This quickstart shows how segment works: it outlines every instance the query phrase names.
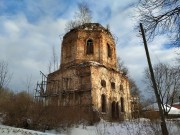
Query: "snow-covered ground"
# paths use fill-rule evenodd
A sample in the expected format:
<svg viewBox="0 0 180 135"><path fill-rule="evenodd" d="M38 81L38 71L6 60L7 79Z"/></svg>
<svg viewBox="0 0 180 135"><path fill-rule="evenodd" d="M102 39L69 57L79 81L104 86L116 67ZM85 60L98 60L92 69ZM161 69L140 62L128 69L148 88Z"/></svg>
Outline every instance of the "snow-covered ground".
<svg viewBox="0 0 180 135"><path fill-rule="evenodd" d="M106 122L102 120L98 123L93 126L85 126L81 124L82 125L77 125L70 128L66 128L66 130L61 129L48 131L44 132L40 132L36 131L23 129L19 128L10 127L8 126L0 125L0 135L152 135L156 133L159 133L160 127L155 123L157 122L153 123L146 119L139 119L141 120L126 121L119 123L114 123ZM168 129L170 133L170 135L180 135L180 120L178 121L168 121Z"/></svg>
<svg viewBox="0 0 180 135"><path fill-rule="evenodd" d="M45 133L35 131L29 130L18 128L11 127L2 125L0 125L0 135L48 135ZM55 135L53 134L47 134L50 135Z"/></svg>

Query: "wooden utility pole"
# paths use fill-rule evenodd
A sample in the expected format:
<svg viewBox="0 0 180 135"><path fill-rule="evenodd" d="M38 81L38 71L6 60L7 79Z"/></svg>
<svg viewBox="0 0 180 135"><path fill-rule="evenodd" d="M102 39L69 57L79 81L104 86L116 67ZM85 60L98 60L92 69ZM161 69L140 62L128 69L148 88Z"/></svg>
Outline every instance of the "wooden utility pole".
<svg viewBox="0 0 180 135"><path fill-rule="evenodd" d="M161 121L161 126L162 134L164 135L168 135L168 132L166 124L164 115L161 104L161 100L159 95L156 83L153 70L150 57L147 45L147 43L143 27L142 23L140 23L140 27L141 31L144 44L144 46L146 54L149 67L149 70L151 75L151 79L153 84L154 92L156 96L156 99L158 104L159 110Z"/></svg>

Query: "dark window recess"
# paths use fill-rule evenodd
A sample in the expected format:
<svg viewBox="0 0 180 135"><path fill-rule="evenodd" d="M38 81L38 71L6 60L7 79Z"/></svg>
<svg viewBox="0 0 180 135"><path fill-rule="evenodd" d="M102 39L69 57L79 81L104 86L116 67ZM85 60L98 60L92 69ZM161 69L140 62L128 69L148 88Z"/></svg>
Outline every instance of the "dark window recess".
<svg viewBox="0 0 180 135"><path fill-rule="evenodd" d="M108 56L109 57L111 58L112 54L112 52L111 48L109 44L107 44L107 48Z"/></svg>
<svg viewBox="0 0 180 135"><path fill-rule="evenodd" d="M111 111L112 119L116 119L116 102L114 100L111 105Z"/></svg>
<svg viewBox="0 0 180 135"><path fill-rule="evenodd" d="M117 101L116 106L116 115L118 119L119 117L119 103Z"/></svg>
<svg viewBox="0 0 180 135"><path fill-rule="evenodd" d="M101 80L101 85L102 87L106 87L106 81L105 80Z"/></svg>
<svg viewBox="0 0 180 135"><path fill-rule="evenodd" d="M124 98L121 97L120 99L121 103L121 112L124 112Z"/></svg>
<svg viewBox="0 0 180 135"><path fill-rule="evenodd" d="M102 112L106 112L106 97L103 93L101 97L101 102Z"/></svg>
<svg viewBox="0 0 180 135"><path fill-rule="evenodd" d="M89 39L87 42L87 47L86 54L93 54L94 53L93 46L93 40Z"/></svg>
<svg viewBox="0 0 180 135"><path fill-rule="evenodd" d="M63 89L66 90L70 89L71 87L70 86L71 82L71 78L63 78Z"/></svg>
<svg viewBox="0 0 180 135"><path fill-rule="evenodd" d="M113 82L111 82L111 88L114 89L115 89L115 83Z"/></svg>
<svg viewBox="0 0 180 135"><path fill-rule="evenodd" d="M124 91L123 85L121 83L120 87L120 91Z"/></svg>

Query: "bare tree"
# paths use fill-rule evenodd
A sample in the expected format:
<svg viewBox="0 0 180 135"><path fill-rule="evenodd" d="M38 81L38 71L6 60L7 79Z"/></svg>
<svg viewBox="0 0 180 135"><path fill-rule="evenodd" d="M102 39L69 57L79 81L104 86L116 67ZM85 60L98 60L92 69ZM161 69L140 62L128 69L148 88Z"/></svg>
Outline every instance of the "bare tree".
<svg viewBox="0 0 180 135"><path fill-rule="evenodd" d="M53 65L53 69L54 71L58 69L59 64L59 60L55 49L55 46L53 46L52 49L52 55Z"/></svg>
<svg viewBox="0 0 180 135"><path fill-rule="evenodd" d="M79 12L76 12L75 17L77 21L78 19L78 23L81 25L85 23L87 23L91 22L92 16L91 15L91 11L88 6L87 3L83 2L81 3L79 3L78 6Z"/></svg>
<svg viewBox="0 0 180 135"><path fill-rule="evenodd" d="M0 61L0 89L6 87L10 81L12 77L12 73L11 75L8 68L8 63L5 61Z"/></svg>
<svg viewBox="0 0 180 135"><path fill-rule="evenodd" d="M136 82L129 76L128 78L129 78L130 89L131 95L140 97L140 93L141 93L137 85L136 86ZM117 66L118 70L123 72L124 75L128 75L129 73L127 66L126 67L123 61L120 57L117 57Z"/></svg>
<svg viewBox="0 0 180 135"><path fill-rule="evenodd" d="M27 90L27 93L30 94L31 94L32 90L31 92L33 84L32 81L32 75L28 76L27 76L25 84L25 90Z"/></svg>
<svg viewBox="0 0 180 135"><path fill-rule="evenodd" d="M128 69L125 65L123 61L120 57L117 57L117 67L119 71L122 71L124 75L127 75L128 73Z"/></svg>
<svg viewBox="0 0 180 135"><path fill-rule="evenodd" d="M70 20L67 24L66 27L66 31L68 31L72 29L77 27L86 23L90 23L92 18L91 13L91 11L88 6L87 3L83 2L82 2L78 4L78 10L76 13L75 11L74 20Z"/></svg>
<svg viewBox="0 0 180 135"><path fill-rule="evenodd" d="M141 96L141 92L133 79L130 78L129 81L130 90L131 96L131 107L132 117L134 118L138 118L140 116L141 110L141 102L140 104Z"/></svg>
<svg viewBox="0 0 180 135"><path fill-rule="evenodd" d="M144 25L146 34L148 39L151 40L157 35L160 34L167 34L173 41L174 45L180 47L180 43L179 45L180 39L180 23L179 25L180 19L180 0L141 0L139 1L138 10L140 19L138 20Z"/></svg>
<svg viewBox="0 0 180 135"><path fill-rule="evenodd" d="M136 84L136 82L132 79L131 78L129 79L130 89L131 95L134 96L140 97L141 96L141 92Z"/></svg>
<svg viewBox="0 0 180 135"><path fill-rule="evenodd" d="M163 64L161 63L157 65L154 68L155 77L158 91L159 96L160 94L161 103L164 113L165 114L167 115L170 110L177 93L180 88L180 69L177 67L172 67L166 64ZM145 81L149 89L153 90L153 85L152 83L150 74L148 70L146 68L145 73Z"/></svg>
<svg viewBox="0 0 180 135"><path fill-rule="evenodd" d="M59 59L55 49L55 46L52 46L52 50L51 57L49 61L48 69L49 73L50 73L58 69L59 67Z"/></svg>

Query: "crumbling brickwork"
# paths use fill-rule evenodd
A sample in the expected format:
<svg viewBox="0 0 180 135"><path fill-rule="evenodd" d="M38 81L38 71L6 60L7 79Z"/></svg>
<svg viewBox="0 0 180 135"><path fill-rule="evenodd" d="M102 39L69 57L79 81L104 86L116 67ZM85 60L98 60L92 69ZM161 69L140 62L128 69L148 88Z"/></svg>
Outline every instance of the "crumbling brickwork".
<svg viewBox="0 0 180 135"><path fill-rule="evenodd" d="M127 76L123 75L122 72L118 71L116 66L117 64L115 43L113 37L110 32L98 23L89 23L78 27L72 30L65 34L62 44L61 49L61 62L60 69L54 72L49 74L47 79L46 100L46 104L56 104L59 106L88 106L91 111L98 112L99 117L110 120L129 118L131 113L130 101L129 82Z"/></svg>

